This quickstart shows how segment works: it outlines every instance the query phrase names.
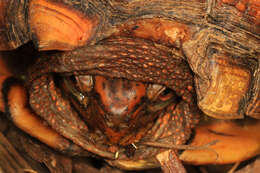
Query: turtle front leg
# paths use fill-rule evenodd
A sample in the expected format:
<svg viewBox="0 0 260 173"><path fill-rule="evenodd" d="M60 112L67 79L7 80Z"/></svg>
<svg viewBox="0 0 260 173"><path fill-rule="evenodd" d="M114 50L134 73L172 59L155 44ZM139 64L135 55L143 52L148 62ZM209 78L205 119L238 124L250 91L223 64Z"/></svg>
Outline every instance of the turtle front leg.
<svg viewBox="0 0 260 173"><path fill-rule="evenodd" d="M167 150L163 152L156 155L157 160L159 161L162 168L165 173L174 173L172 172L181 173L187 173L180 159L176 148L174 147L180 145L186 142L190 138L192 131L193 126L198 123L201 113L198 109L192 108L192 104L188 104L183 100L177 104L173 104L169 106L163 116L159 118L155 127L157 128L153 128L151 133L155 137L151 140L155 142L149 142L146 144L156 147L161 147L165 145L170 146Z"/></svg>
<svg viewBox="0 0 260 173"><path fill-rule="evenodd" d="M0 78L0 86L1 90L0 95L0 111L5 112L16 126L25 132L51 147L61 151L65 153L72 154L76 154L80 153L84 150L71 142L60 135L55 131L46 125L47 124L35 114L29 106L28 102L27 93L24 87L22 82L11 75L4 67L1 60L1 65Z"/></svg>

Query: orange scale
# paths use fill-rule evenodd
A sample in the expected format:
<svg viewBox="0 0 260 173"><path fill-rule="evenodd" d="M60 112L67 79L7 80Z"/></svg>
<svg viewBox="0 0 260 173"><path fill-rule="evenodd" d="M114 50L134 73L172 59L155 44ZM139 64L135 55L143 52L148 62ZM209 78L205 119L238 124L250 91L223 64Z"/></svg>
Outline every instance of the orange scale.
<svg viewBox="0 0 260 173"><path fill-rule="evenodd" d="M60 111L62 111L62 108L59 106L57 106L57 109Z"/></svg>
<svg viewBox="0 0 260 173"><path fill-rule="evenodd" d="M40 107L39 103L38 105L37 103L35 106L36 109L39 109Z"/></svg>
<svg viewBox="0 0 260 173"><path fill-rule="evenodd" d="M193 89L193 87L189 85L188 87L187 85L187 89L190 91L194 90Z"/></svg>
<svg viewBox="0 0 260 173"><path fill-rule="evenodd" d="M50 96L52 97L52 101L56 101L56 97L53 95L54 96Z"/></svg>
<svg viewBox="0 0 260 173"><path fill-rule="evenodd" d="M241 2L241 1L237 3L236 6L236 7L239 11L244 12L246 9L246 4Z"/></svg>
<svg viewBox="0 0 260 173"><path fill-rule="evenodd" d="M144 69L145 68L148 68L148 65L147 64L143 64Z"/></svg>

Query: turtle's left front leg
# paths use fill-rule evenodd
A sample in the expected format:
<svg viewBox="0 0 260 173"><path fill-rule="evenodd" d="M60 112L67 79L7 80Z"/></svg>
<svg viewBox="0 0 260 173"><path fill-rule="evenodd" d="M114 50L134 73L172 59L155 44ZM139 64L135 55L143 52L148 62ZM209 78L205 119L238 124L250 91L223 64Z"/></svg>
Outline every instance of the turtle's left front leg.
<svg viewBox="0 0 260 173"><path fill-rule="evenodd" d="M33 111L30 107L28 103L28 96L24 86L23 87L23 82L13 76L5 67L3 62L0 57L1 62L0 75L0 90L1 88L0 97L0 111L6 113L11 120L17 127L51 147L59 150L66 153L75 153L73 152L79 153L84 150L76 145L71 143L71 142L60 135L52 129L45 124Z"/></svg>

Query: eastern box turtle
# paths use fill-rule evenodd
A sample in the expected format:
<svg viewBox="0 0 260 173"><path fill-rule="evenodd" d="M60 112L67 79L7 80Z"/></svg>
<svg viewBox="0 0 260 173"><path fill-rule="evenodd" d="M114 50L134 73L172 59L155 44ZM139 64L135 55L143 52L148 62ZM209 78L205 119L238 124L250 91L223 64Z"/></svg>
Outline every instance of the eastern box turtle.
<svg viewBox="0 0 260 173"><path fill-rule="evenodd" d="M0 110L8 115L16 126L50 147L69 155L103 158L110 165L127 170L139 170L161 166L165 172L186 172L181 162L197 165L234 163L249 159L260 153L260 61L260 0L254 0L103 0L0 0L0 51L11 51L31 41L38 50L42 52L26 70L26 76L12 73L1 61L0 80Z"/></svg>

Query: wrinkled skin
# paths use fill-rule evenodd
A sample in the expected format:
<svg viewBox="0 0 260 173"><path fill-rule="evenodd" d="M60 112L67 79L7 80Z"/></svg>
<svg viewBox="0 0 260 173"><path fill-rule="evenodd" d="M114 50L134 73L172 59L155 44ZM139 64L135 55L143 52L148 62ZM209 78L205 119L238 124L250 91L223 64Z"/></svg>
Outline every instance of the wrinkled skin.
<svg viewBox="0 0 260 173"><path fill-rule="evenodd" d="M171 54L163 49L158 48L151 42L140 39L122 38L113 38L101 42L96 46L82 48L72 52L65 53L61 56L58 54L54 56L40 58L32 70L29 87L30 103L33 109L57 131L82 147L88 149L88 142L103 143L94 148L101 148L102 152L109 150L109 145L114 145L120 149L140 141L160 141L160 137L168 143L177 144L182 144L189 138L191 130L199 119L199 111L196 105L194 96L193 77L188 65L181 59L175 58L170 58ZM69 93L66 97L55 84L51 71L66 76L67 79L63 88ZM148 82L164 85L170 90L165 96L155 89L149 87ZM76 78L77 86L82 85L81 90L74 88L78 93L74 94L69 86L74 87L72 82L68 77L73 74ZM93 77L92 82L85 79L91 80L85 75L103 75L109 77L116 77L118 78L105 79L99 76ZM141 152L134 156L143 159L150 156L149 152L145 153ZM84 94L84 99L88 99L87 103L83 104L84 100L73 98ZM81 120L75 110L75 107L85 121L86 124ZM101 132L106 137L98 138L95 135ZM69 127L58 119L65 120L69 123ZM171 74L171 78L163 79L163 76L168 76L167 72ZM67 103L69 98L73 102L72 106ZM148 83L132 82L127 80L134 80ZM162 119L169 119L164 121L157 125ZM118 157L125 158L124 154ZM93 147L88 150L93 151ZM148 94L152 92L157 94ZM84 81L87 85L83 85ZM158 76L159 73L163 74Z"/></svg>
<svg viewBox="0 0 260 173"><path fill-rule="evenodd" d="M156 165L156 161L149 159L162 151L158 149L142 145L143 142L156 141L173 144L183 144L189 139L192 129L197 123L202 114L199 109L209 116L222 119L234 119L248 116L260 119L259 98L260 94L259 79L259 3L253 0L237 1L230 0L186 1L162 1L153 0L148 2L140 1L79 1L70 0L60 1L32 0L19 3L15 1L0 2L0 8L3 14L0 15L0 26L6 29L0 32L0 50L11 50L31 40L39 50L70 50L71 52L51 54L40 57L34 66L29 69L29 78L26 82L26 88L8 74L2 75L0 81L2 89L0 105L0 110L9 112L14 123L23 130L50 146L68 154L77 155L87 155L91 153L106 158L110 164L125 168L120 161L133 161L145 160ZM15 9L15 15L9 15L9 9ZM27 103L26 91L28 91L30 107ZM22 121L23 115L29 123L27 124ZM43 121L47 122L50 128L43 125ZM22 99L14 99L15 93ZM37 124L37 131L31 130ZM72 50L84 45L81 49ZM22 105L17 107L18 103Z"/></svg>

